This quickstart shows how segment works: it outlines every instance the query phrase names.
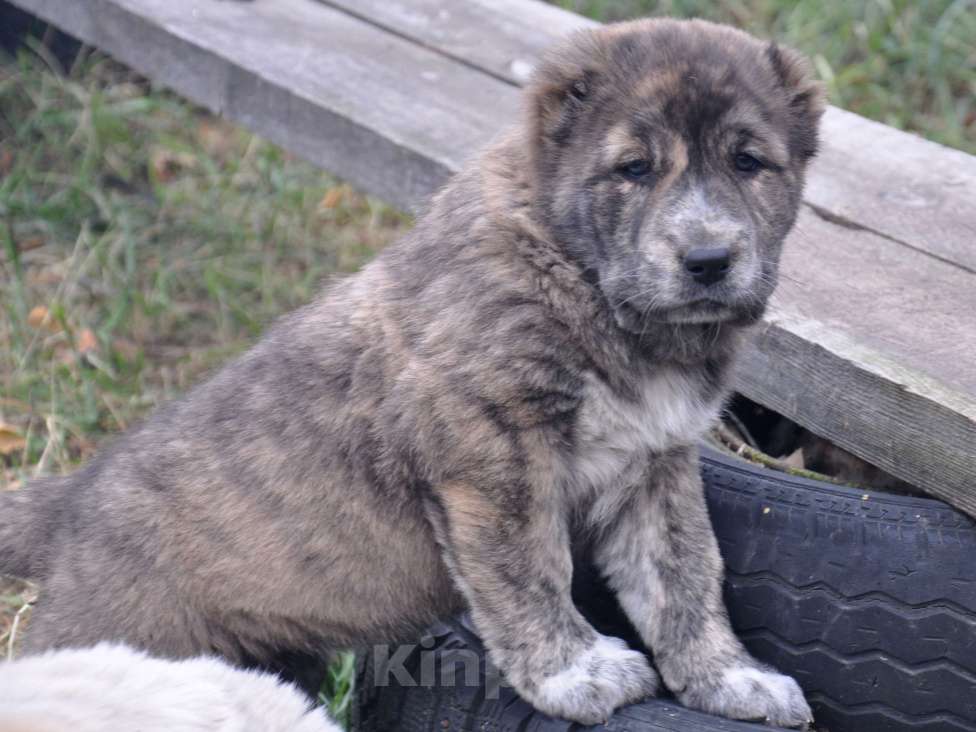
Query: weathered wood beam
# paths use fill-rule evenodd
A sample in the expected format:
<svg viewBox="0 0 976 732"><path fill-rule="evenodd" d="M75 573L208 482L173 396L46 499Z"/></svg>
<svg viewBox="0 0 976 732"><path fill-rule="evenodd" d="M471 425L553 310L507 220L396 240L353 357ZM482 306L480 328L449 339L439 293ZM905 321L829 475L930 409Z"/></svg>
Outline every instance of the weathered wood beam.
<svg viewBox="0 0 976 732"><path fill-rule="evenodd" d="M106 52L137 71L209 109L247 126L297 155L338 174L379 197L405 209L420 203L493 135L516 112L517 96L512 87L325 6L306 0L259 0L250 4L217 0L19 0L13 3ZM480 110L490 100L490 115Z"/></svg>
<svg viewBox="0 0 976 732"><path fill-rule="evenodd" d="M871 231L976 272L976 158L831 106L823 121L823 148L810 173L805 198L806 203L844 224ZM599 25L593 21L536 0L317 0L322 3L340 9L375 26L410 39L426 47L513 84L523 84L528 70L548 46L571 31Z"/></svg>

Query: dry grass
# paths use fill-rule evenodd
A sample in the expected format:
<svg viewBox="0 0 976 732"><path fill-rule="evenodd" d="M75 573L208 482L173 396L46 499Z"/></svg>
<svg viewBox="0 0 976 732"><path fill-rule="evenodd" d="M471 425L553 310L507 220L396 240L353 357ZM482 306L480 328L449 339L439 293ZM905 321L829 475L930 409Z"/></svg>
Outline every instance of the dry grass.
<svg viewBox="0 0 976 732"><path fill-rule="evenodd" d="M15 656L22 631L26 624L32 604L37 598L37 588L33 584L17 579L0 576L0 609L4 610L0 614L0 660L13 658Z"/></svg>
<svg viewBox="0 0 976 732"><path fill-rule="evenodd" d="M0 489L13 487L33 473L65 471L92 452L100 437L123 428L194 381L201 373L247 345L278 314L308 300L326 275L355 270L407 223L405 217L366 198L272 146L147 85L101 57L82 62L66 77L51 71L36 55L24 54L19 62L0 63L0 313L0 451L4 458Z"/></svg>

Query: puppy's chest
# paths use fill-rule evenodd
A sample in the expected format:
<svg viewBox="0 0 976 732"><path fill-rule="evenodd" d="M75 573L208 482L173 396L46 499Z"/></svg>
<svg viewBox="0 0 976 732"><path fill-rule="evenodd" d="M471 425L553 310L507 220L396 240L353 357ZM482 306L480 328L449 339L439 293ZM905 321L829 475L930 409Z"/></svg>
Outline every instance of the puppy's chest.
<svg viewBox="0 0 976 732"><path fill-rule="evenodd" d="M697 376L675 369L661 369L641 379L633 395L625 396L617 393L596 377L588 377L576 424L573 473L576 482L589 489L603 489L638 477L652 453L661 452L678 445L695 443L708 428L716 417L721 403L721 395L708 394Z"/></svg>

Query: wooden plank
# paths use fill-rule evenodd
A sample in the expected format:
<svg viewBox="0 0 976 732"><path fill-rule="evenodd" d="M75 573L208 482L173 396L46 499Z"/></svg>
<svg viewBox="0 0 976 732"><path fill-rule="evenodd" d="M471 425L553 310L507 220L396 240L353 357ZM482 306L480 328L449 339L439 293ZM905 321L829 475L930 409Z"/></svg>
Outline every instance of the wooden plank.
<svg viewBox="0 0 976 732"><path fill-rule="evenodd" d="M974 488L974 456L976 441L976 401L969 395L954 392L846 336L832 326L781 307L769 314L753 346L739 364L740 392L830 439L836 444L921 487L972 516L976 516L976 492Z"/></svg>
<svg viewBox="0 0 976 732"><path fill-rule="evenodd" d="M809 208L803 208L787 240L782 257L781 280L773 299L773 304L814 318L833 330L847 335L851 340L898 362L902 367L976 399L976 276L910 248L897 246L878 235L840 225L824 219ZM976 454L976 440L970 444L970 451ZM976 489L976 471L972 475Z"/></svg>
<svg viewBox="0 0 976 732"><path fill-rule="evenodd" d="M106 51L138 71L206 107L248 126L289 150L344 177L364 189L405 209L423 200L499 129L499 121L515 117L518 94L509 86L329 8L304 0L261 0L251 3L177 0L16 0L15 4ZM492 99L492 117L480 108L484 98Z"/></svg>
<svg viewBox="0 0 976 732"><path fill-rule="evenodd" d="M976 271L976 158L831 106L823 119L823 151L812 167L804 201L848 225L865 229ZM535 0L344 0L319 0L487 72L514 84L523 84L529 68L548 45L572 30L596 25L593 21Z"/></svg>
<svg viewBox="0 0 976 732"><path fill-rule="evenodd" d="M193 0L13 0L18 5L109 51L136 69L348 179L368 191L404 207L423 199L467 158L516 117L518 102L515 86L349 15L307 0L257 0L248 4ZM976 353L972 278L964 269L870 232L805 209L788 244L783 266L784 280L765 328L742 372L742 391L858 454L972 512L976 466L976 412L970 354Z"/></svg>
<svg viewBox="0 0 976 732"><path fill-rule="evenodd" d="M823 148L812 167L804 197L806 202L847 224L877 232L895 241L956 264L976 274L976 157L935 143L831 106L824 117L822 127Z"/></svg>
<svg viewBox="0 0 976 732"><path fill-rule="evenodd" d="M759 335L739 366L737 388L745 394L874 464L976 515L976 382L974 324L976 309L976 276L911 249L896 250L884 237L825 221L808 208L802 211L784 249L780 284ZM863 271L864 262L876 262L875 270Z"/></svg>
<svg viewBox="0 0 976 732"><path fill-rule="evenodd" d="M373 0L317 0L322 3L342 10L392 33L403 36L513 84L523 84L540 54L555 40L581 28L598 26L596 22L546 3L521 0Z"/></svg>

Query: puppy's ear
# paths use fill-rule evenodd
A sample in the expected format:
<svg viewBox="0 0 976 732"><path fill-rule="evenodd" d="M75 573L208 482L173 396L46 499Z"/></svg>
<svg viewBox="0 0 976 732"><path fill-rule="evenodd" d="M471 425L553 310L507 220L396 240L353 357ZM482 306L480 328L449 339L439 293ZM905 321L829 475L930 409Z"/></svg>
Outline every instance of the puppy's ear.
<svg viewBox="0 0 976 732"><path fill-rule="evenodd" d="M527 88L529 121L537 144L544 147L564 145L571 138L575 125L591 101L598 75L594 66L599 57L600 41L593 31L581 31L548 52L537 67Z"/></svg>
<svg viewBox="0 0 976 732"><path fill-rule="evenodd" d="M805 161L813 157L817 152L819 122L826 105L824 85L814 79L809 63L804 56L790 48L782 47L772 41L766 48L765 54L780 84L786 91L789 96L789 107L793 120L791 126L792 145L796 153Z"/></svg>

